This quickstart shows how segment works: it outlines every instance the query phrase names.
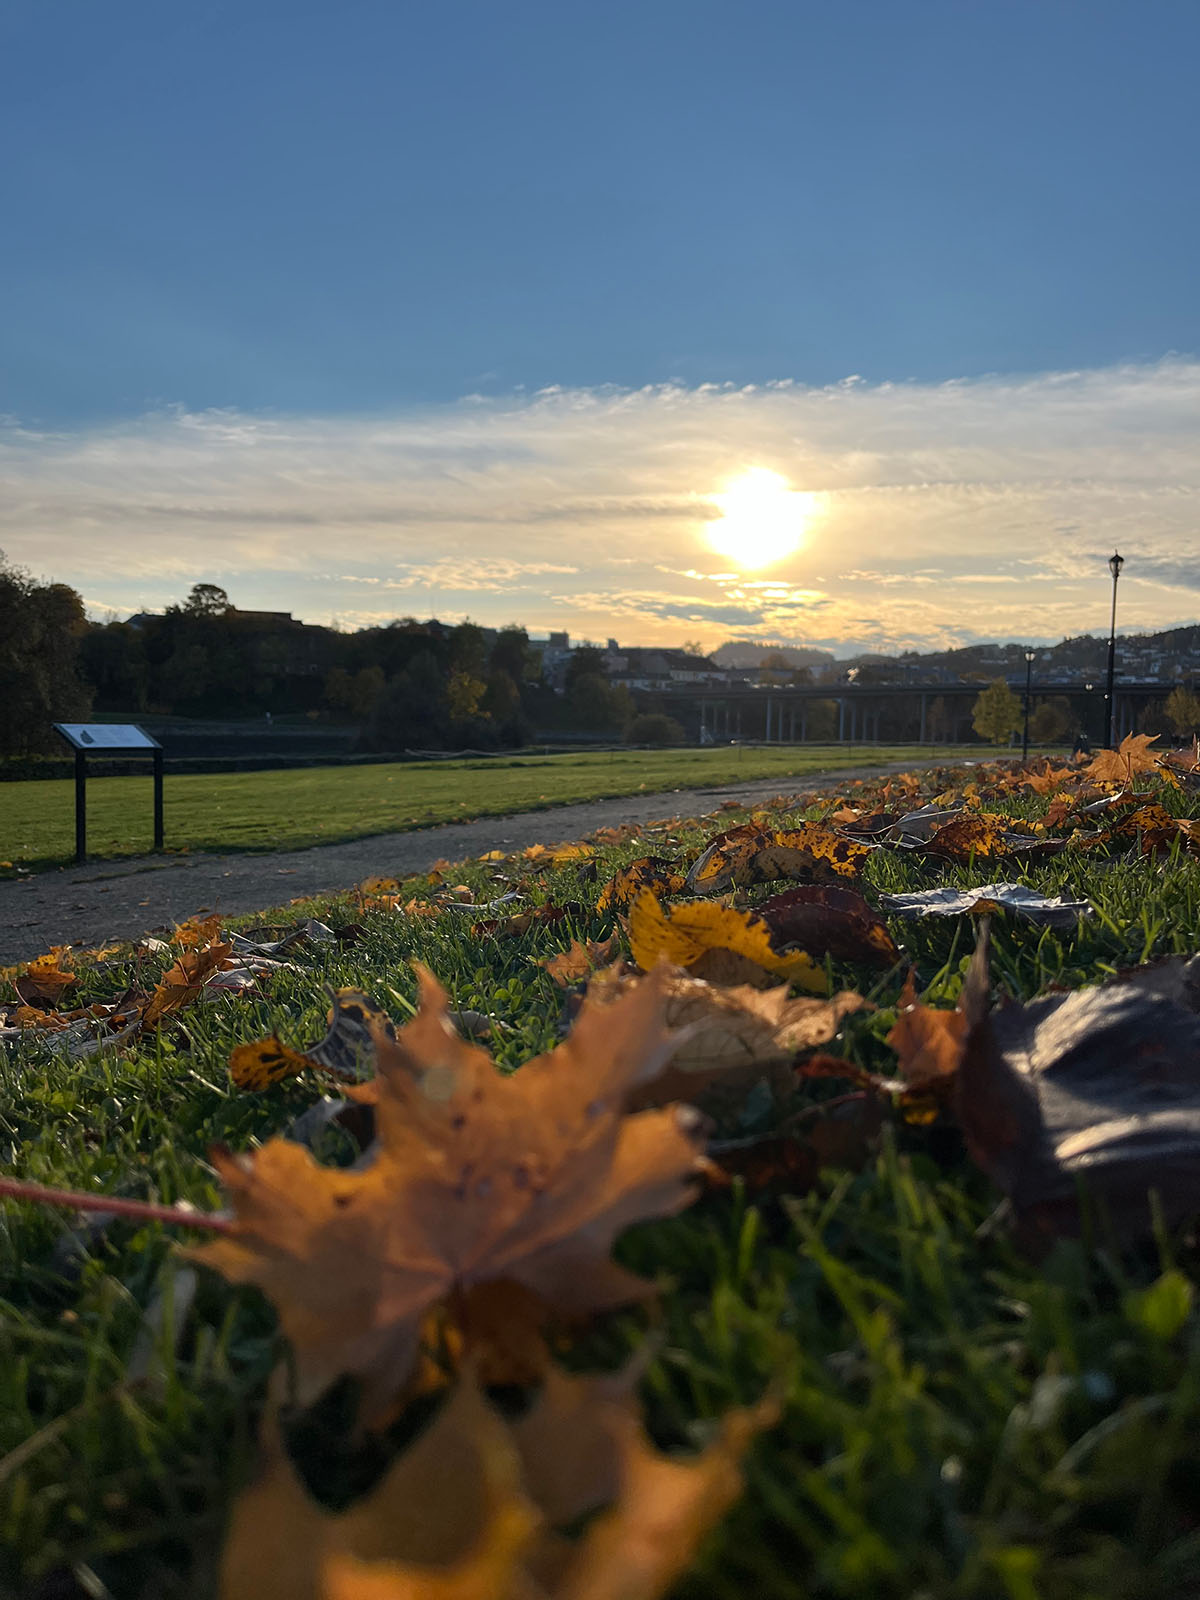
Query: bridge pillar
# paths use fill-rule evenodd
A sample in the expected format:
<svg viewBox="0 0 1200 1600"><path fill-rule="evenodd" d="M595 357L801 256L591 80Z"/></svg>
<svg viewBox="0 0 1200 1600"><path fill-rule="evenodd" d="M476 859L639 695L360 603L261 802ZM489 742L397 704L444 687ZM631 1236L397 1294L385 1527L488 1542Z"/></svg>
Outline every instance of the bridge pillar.
<svg viewBox="0 0 1200 1600"><path fill-rule="evenodd" d="M845 738L845 723L846 703L844 698L839 698L838 703L838 742L844 742Z"/></svg>
<svg viewBox="0 0 1200 1600"><path fill-rule="evenodd" d="M920 721L919 742L922 743L926 742L927 711L927 695L922 693L920 697Z"/></svg>

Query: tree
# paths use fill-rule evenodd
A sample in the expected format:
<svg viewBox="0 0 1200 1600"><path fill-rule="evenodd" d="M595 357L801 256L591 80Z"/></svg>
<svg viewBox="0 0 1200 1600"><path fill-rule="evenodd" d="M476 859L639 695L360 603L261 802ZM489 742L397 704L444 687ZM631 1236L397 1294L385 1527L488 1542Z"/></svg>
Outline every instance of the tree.
<svg viewBox="0 0 1200 1600"><path fill-rule="evenodd" d="M480 714L480 705L487 689L487 683L466 671L458 670L451 674L446 690L446 702L449 715L453 722L463 722Z"/></svg>
<svg viewBox="0 0 1200 1600"><path fill-rule="evenodd" d="M566 688L569 692L580 678L595 676L606 677L604 653L597 645L580 645L570 652L565 675Z"/></svg>
<svg viewBox="0 0 1200 1600"><path fill-rule="evenodd" d="M227 615L233 607L226 591L218 585L207 583L196 583L191 589L183 607L185 613L196 616L219 617Z"/></svg>
<svg viewBox="0 0 1200 1600"><path fill-rule="evenodd" d="M1029 726L1031 739L1038 744L1050 744L1066 739L1073 729L1074 720L1069 701L1063 696L1056 696L1038 704L1031 716Z"/></svg>
<svg viewBox="0 0 1200 1600"><path fill-rule="evenodd" d="M569 684L567 700L573 719L578 727L592 731L604 731L618 728L623 724L625 703L600 672L577 675Z"/></svg>
<svg viewBox="0 0 1200 1600"><path fill-rule="evenodd" d="M92 698L76 672L79 641L87 626L81 596L65 583L38 584L23 570L9 566L0 551L0 754L28 754L56 748L51 723L86 716Z"/></svg>
<svg viewBox="0 0 1200 1600"><path fill-rule="evenodd" d="M520 626L507 626L498 632L491 649L489 665L493 673L505 673L519 686L528 676L530 665L530 655L528 634L525 628Z"/></svg>
<svg viewBox="0 0 1200 1600"><path fill-rule="evenodd" d="M975 731L995 745L1006 744L1022 726L1023 714L1022 702L1003 679L995 679L979 696L973 707L972 721Z"/></svg>
<svg viewBox="0 0 1200 1600"><path fill-rule="evenodd" d="M1168 697L1163 709L1167 719L1176 734L1182 737L1188 737L1200 729L1200 698L1191 690L1177 684Z"/></svg>

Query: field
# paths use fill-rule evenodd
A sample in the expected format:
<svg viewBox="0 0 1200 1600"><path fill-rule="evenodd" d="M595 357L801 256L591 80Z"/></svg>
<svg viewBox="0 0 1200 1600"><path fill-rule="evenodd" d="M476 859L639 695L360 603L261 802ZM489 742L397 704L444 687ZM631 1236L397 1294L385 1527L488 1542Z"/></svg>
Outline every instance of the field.
<svg viewBox="0 0 1200 1600"><path fill-rule="evenodd" d="M216 851L293 849L447 822L630 793L710 785L906 759L934 761L939 752L931 747L810 746L597 752L549 756L523 755L482 760L372 765L167 777L164 792L164 833L167 848ZM74 784L69 779L0 784L0 861L34 869L74 859ZM88 782L88 850L96 858L129 856L149 851L152 844L151 779L135 776Z"/></svg>
<svg viewBox="0 0 1200 1600"><path fill-rule="evenodd" d="M695 1452L728 1410L772 1396L782 1415L747 1451L744 1494L704 1542L672 1592L682 1600L1175 1600L1200 1595L1200 1323L1194 1303L1195 1231L1159 1206L1144 1229L1084 1198L1082 1237L1059 1220L1035 1249L1000 1207L1001 1191L963 1144L973 1109L932 1089L887 1037L899 1018L905 972L916 969L917 1022L939 1028L959 1012L979 924L966 915L907 920L884 916L900 954L869 963L865 947L818 945L806 987L853 990L869 1000L822 1049L845 1061L845 1075L798 1079L785 1115L762 1089L708 1107L724 1142L791 1131L810 1160L747 1169L676 1216L636 1222L619 1237L616 1258L667 1292L558 1336L553 1356L576 1371L609 1370L638 1355L647 1428L660 1450ZM215 1569L231 1504L252 1475L268 1376L289 1358L269 1300L204 1268L182 1270L175 1244L196 1239L152 1219L89 1218L9 1199L0 1234L0 1593L40 1599L195 1600L215 1593ZM364 988L401 1024L415 1013L417 959L444 983L453 1005L491 1018L489 1048L506 1071L561 1041L567 994L543 964L576 940L630 939L597 899L616 869L649 853L686 865L717 832L747 819L733 811L561 853L467 862L449 874L287 908L264 921L283 927L313 913L344 933L338 942L301 944L243 991L194 995L130 1043L72 1061L35 1027L0 1049L6 1173L43 1184L214 1211L227 1202L206 1152L220 1141L240 1152L289 1129L334 1084L309 1070L255 1093L232 1084L230 1050L274 1031L293 1048L322 1037L331 986ZM804 812L766 813L769 828L940 804L978 824L978 853L872 847L853 880L872 907L886 894L1014 880L1034 890L1087 900L1092 914L1066 928L993 916L989 988L994 1004L1096 985L1131 966L1195 952L1200 938L1200 863L1192 853L1198 791L1140 772L1136 815L1116 782L1035 792L1010 770L958 771L903 785L846 783ZM355 1391L339 1384L312 1411L289 1413L289 1444L311 1494L340 1511L438 1408L439 1383L427 1387L366 1454L351 1430ZM77 1006L152 988L183 945L169 951L117 950L78 964ZM332 1123L311 1136L322 1162L343 1165L359 1152L351 1133ZM523 922L452 909L468 892L476 903L519 892ZM1008 820L1020 859L986 860L988 817ZM757 906L792 883L742 880L735 904ZM1113 1064L1109 1094L1140 1069L1134 1052ZM1101 827L1081 806L1093 792L1115 800ZM1186 1080L1189 1015L1173 1005ZM1078 1059L1108 1046L1076 1038Z"/></svg>

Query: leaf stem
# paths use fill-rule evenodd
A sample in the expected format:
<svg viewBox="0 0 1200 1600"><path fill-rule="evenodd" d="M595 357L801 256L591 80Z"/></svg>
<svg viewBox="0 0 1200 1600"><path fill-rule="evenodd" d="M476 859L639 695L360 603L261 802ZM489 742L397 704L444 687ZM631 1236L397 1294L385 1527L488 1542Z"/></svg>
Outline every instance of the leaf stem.
<svg viewBox="0 0 1200 1600"><path fill-rule="evenodd" d="M125 1199L93 1193L55 1188L24 1180L0 1178L0 1196L44 1205L94 1213L98 1212L145 1221L155 1221L217 1233L234 1233L239 1226L234 1219L168 1205Z"/></svg>

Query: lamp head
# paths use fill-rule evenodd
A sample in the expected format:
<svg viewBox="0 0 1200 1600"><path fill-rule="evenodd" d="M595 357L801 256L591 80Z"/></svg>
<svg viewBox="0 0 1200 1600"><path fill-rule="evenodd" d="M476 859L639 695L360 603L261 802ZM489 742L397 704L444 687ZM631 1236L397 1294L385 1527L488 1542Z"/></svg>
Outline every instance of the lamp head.
<svg viewBox="0 0 1200 1600"><path fill-rule="evenodd" d="M1035 659L1035 651L1031 649L1026 649L1024 652L1024 658L1027 663L1032 663Z"/></svg>
<svg viewBox="0 0 1200 1600"><path fill-rule="evenodd" d="M1109 558L1108 564L1112 573L1114 582L1117 580L1124 564L1124 559L1119 553L1114 552L1113 556Z"/></svg>

